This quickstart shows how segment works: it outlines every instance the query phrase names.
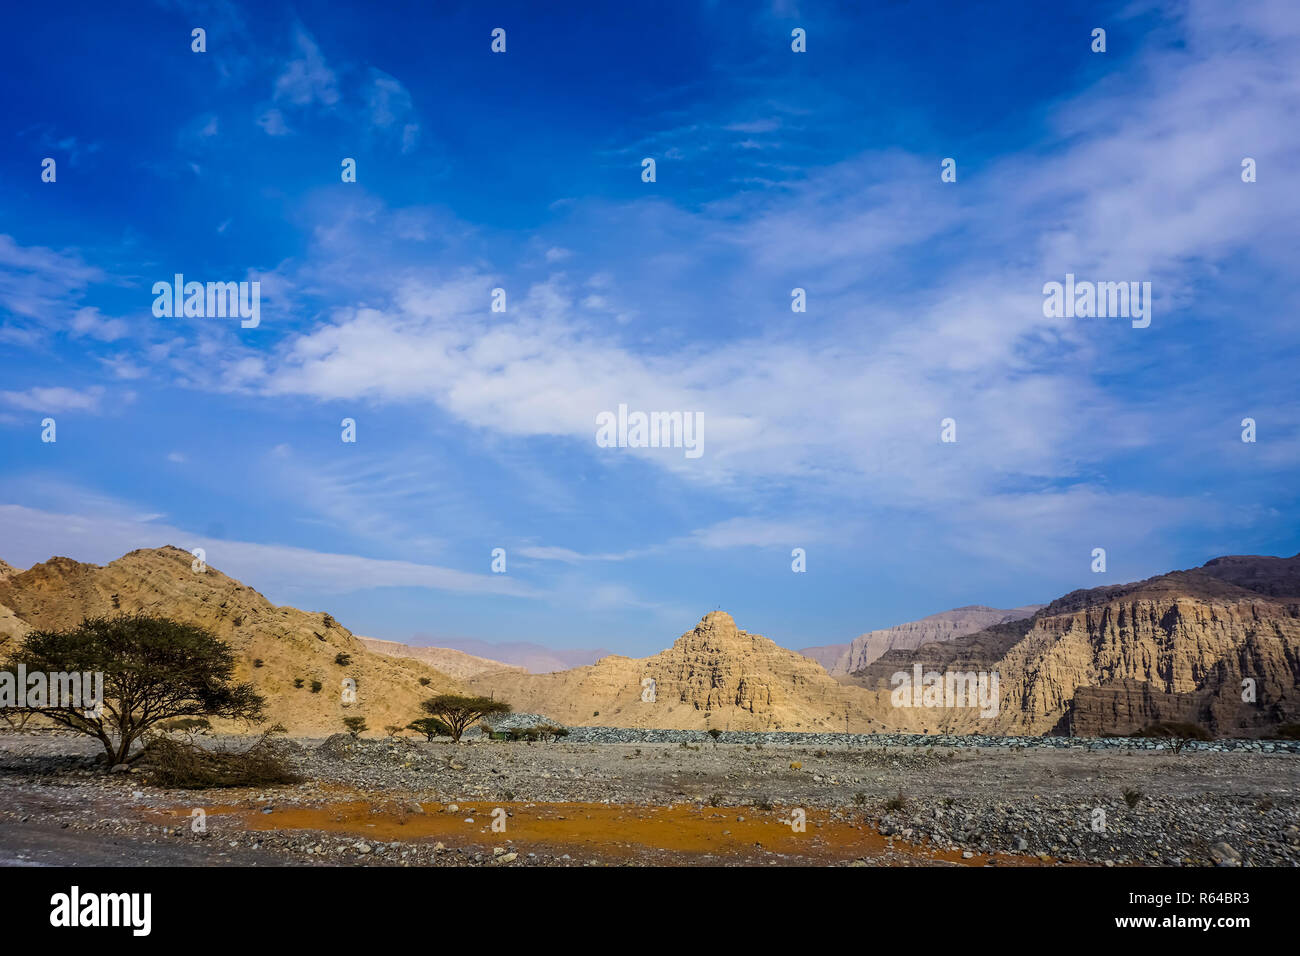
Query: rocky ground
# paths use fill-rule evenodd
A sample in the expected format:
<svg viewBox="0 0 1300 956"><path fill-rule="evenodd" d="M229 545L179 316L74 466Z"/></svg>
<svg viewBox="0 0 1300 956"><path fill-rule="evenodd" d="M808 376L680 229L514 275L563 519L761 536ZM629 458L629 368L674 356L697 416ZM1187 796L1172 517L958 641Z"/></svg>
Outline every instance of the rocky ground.
<svg viewBox="0 0 1300 956"><path fill-rule="evenodd" d="M1173 751L1108 747L989 746L983 741L880 740L819 735L819 744L795 744L775 734L748 742L513 742L470 739L463 743L333 738L284 742L289 761L306 783L262 790L167 791L149 783L147 771L106 776L97 766L94 742L63 735L0 735L0 864L90 863L205 864L586 865L590 864L847 865L1300 865L1300 754L1226 749ZM790 824L805 814L805 832Z"/></svg>

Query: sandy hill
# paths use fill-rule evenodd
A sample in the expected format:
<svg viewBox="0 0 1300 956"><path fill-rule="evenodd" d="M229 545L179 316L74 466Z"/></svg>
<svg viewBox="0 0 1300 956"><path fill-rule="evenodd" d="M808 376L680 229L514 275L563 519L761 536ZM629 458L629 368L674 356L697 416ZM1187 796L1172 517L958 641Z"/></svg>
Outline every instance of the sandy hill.
<svg viewBox="0 0 1300 956"><path fill-rule="evenodd" d="M817 661L833 676L846 675L864 668L890 650L915 648L925 644L952 640L997 624L1027 618L1040 609L1042 604L1006 610L977 605L971 605L931 615L915 621L864 633L847 644L835 644L804 648L798 652Z"/></svg>
<svg viewBox="0 0 1300 956"><path fill-rule="evenodd" d="M861 706L871 697L830 677L818 664L761 636L739 630L729 613L712 611L664 652L645 659L609 656L591 665L550 674L485 673L469 680L472 687L510 702L516 710L543 714L563 723L572 725L741 730L866 730L871 722ZM643 700L647 680L654 680L654 701Z"/></svg>
<svg viewBox="0 0 1300 956"><path fill-rule="evenodd" d="M498 661L475 656L450 648L418 646L367 637L358 637L364 646L374 653L392 657L407 658L423 662L453 678L465 679L487 671L500 670L516 670L521 671L525 669Z"/></svg>
<svg viewBox="0 0 1300 956"><path fill-rule="evenodd" d="M253 682L267 700L270 722L280 722L297 735L320 735L342 731L342 716L362 715L376 733L389 724L404 725L419 716L418 702L436 692L463 689L456 680L422 662L374 653L329 615L275 606L259 593L209 566L205 573L194 573L189 552L172 547L134 551L102 567L58 556L22 572L0 578L0 634L19 639L28 628L47 629L72 627L88 616L143 612L161 615L205 627L232 646L239 657L238 679ZM356 682L357 703L343 706L342 681L349 678ZM350 655L348 664L336 663L340 654ZM312 692L313 680L321 682L320 692Z"/></svg>
<svg viewBox="0 0 1300 956"><path fill-rule="evenodd" d="M1223 735L1254 735L1300 716L1300 557L1234 556L1215 559L1200 568L1160 575L1143 581L1070 592L1025 620L999 624L956 640L890 651L846 679L883 695L893 674L921 663L926 670L996 671L1000 674L1001 712L993 721L980 721L970 710L950 709L942 715L941 727L1019 732L1128 733L1157 721L1196 721ZM1255 681L1256 702L1242 701L1242 681Z"/></svg>

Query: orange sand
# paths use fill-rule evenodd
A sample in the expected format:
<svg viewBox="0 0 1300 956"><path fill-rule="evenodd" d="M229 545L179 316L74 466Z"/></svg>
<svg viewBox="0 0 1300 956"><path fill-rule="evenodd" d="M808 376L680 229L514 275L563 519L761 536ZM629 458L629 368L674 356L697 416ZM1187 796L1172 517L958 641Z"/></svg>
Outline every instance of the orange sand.
<svg viewBox="0 0 1300 956"><path fill-rule="evenodd" d="M456 813L445 812L445 804L424 803L425 814L416 814L398 802L353 799L319 806L278 808L268 815L249 805L208 808L209 815L235 817L247 831L311 831L352 835L378 841L446 841L450 846L484 848L501 846L524 853L541 847L557 854L568 852L580 860L597 855L606 859L654 862L706 862L814 864L864 860L871 863L986 865L991 856L980 854L963 861L960 852L941 851L886 838L867 825L832 820L827 811L807 810L805 832L795 832L788 822L790 810L757 811L750 807L720 808L692 806L656 807L578 803L463 802ZM1038 858L998 854L998 865L1043 865ZM492 811L498 806L507 812L505 832L492 832ZM176 809L167 817L189 817L190 808Z"/></svg>

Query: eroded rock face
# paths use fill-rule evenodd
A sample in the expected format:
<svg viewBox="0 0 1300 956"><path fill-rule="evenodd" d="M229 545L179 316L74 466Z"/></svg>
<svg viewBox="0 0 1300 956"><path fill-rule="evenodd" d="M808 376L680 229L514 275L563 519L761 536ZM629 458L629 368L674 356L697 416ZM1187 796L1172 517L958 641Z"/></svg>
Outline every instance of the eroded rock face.
<svg viewBox="0 0 1300 956"><path fill-rule="evenodd" d="M1012 609L1000 609L979 605L972 605L935 614L915 621L864 633L847 645L828 645L801 649L799 653L817 660L833 676L847 675L862 670L891 650L911 650L926 644L946 642L998 624L1028 618L1043 606L1033 605Z"/></svg>
<svg viewBox="0 0 1300 956"><path fill-rule="evenodd" d="M20 638L30 629L61 629L76 626L85 618L123 613L150 613L201 626L229 644L238 656L237 679L250 682L266 697L269 723L282 722L291 733L325 735L342 729L341 717L363 715L374 732L391 723L403 726L420 716L418 702L435 693L460 689L458 682L421 662L372 654L350 631L325 614L275 606L255 590L209 566L204 573L194 573L191 553L172 547L134 551L102 567L58 556L22 572L0 578L0 637ZM343 679L356 681L356 703L344 706ZM346 665L335 662L340 653L350 656ZM322 683L318 693L311 690L313 680ZM421 676L429 680L427 687L419 684Z"/></svg>
<svg viewBox="0 0 1300 956"><path fill-rule="evenodd" d="M1295 559L1236 557L1218 559L1201 569L1172 573L1136 583L1074 592L1052 603L1030 621L994 627L962 639L886 655L850 679L871 689L888 686L889 675L920 662L925 670L987 670L999 673L1001 699L998 717L984 722L967 709L942 714L937 723L945 729L1016 733L1072 732L1081 735L1130 733L1157 721L1198 722L1219 735L1258 735L1300 713L1300 562ZM1242 702L1243 680L1253 680L1254 702ZM1262 588L1256 592L1234 581Z"/></svg>
<svg viewBox="0 0 1300 956"><path fill-rule="evenodd" d="M543 675L486 674L470 682L481 691L491 690L520 709L540 712L566 724L592 726L609 725L676 729L765 730L858 730L867 728L868 695L839 684L816 663L761 636L738 629L731 615L715 610L660 654L642 659L610 656L588 667Z"/></svg>

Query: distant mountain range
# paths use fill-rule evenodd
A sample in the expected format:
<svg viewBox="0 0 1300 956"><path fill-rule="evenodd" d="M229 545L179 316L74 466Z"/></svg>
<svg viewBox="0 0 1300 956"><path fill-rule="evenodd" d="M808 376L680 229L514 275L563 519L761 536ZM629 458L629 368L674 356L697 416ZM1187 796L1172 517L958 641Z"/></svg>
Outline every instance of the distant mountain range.
<svg viewBox="0 0 1300 956"><path fill-rule="evenodd" d="M417 636L413 640L459 651L481 658L494 659L511 666L520 667L532 673L543 673L573 668L590 664L612 653L606 648L552 648L537 643L522 641L493 641L453 638L424 638Z"/></svg>
<svg viewBox="0 0 1300 956"><path fill-rule="evenodd" d="M798 652L819 661L830 674L837 676L848 674L866 667L890 650L915 648L928 643L947 641L979 631L994 625L1029 617L1044 606L1032 605L1006 610L977 605L972 605L941 612L915 621L865 633L846 644L834 644L803 648Z"/></svg>
<svg viewBox="0 0 1300 956"><path fill-rule="evenodd" d="M1233 556L1139 582L1074 591L1038 609L961 608L862 636L847 645L794 652L738 627L726 612L711 612L663 652L643 659L601 654L599 661L531 674L525 664L565 663L562 651L461 641L460 648L429 648L357 637L327 614L274 606L257 592L211 568L195 574L190 553L169 547L132 552L102 568L58 556L21 572L0 561L0 654L32 628L69 628L86 617L123 611L161 614L209 628L238 651L240 679L252 681L267 697L270 717L300 735L337 732L343 716L365 715L373 731L416 718L420 699L441 691L491 694L516 708L568 724L704 729L1102 734L1131 733L1157 721L1193 721L1223 735L1255 736L1300 717L1300 557ZM992 713L965 706L901 706L893 691L895 674L920 672L997 674L999 695ZM339 694L345 680L356 682L357 700L349 705ZM833 677L812 652L836 669L853 668ZM491 658L465 653L465 647L486 649Z"/></svg>

